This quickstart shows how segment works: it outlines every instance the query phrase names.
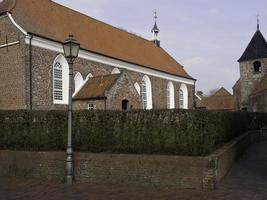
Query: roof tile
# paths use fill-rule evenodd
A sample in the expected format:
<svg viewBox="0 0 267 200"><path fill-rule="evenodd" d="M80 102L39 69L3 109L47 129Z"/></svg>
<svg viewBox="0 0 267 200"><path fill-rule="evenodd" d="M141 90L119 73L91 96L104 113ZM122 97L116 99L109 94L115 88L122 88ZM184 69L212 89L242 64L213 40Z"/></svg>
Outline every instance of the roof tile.
<svg viewBox="0 0 267 200"><path fill-rule="evenodd" d="M245 51L241 57L238 61L239 62L251 60L263 58L267 58L267 43L264 37L260 31L258 30L257 30L252 39L248 45Z"/></svg>
<svg viewBox="0 0 267 200"><path fill-rule="evenodd" d="M3 9L3 1L0 5L2 4L2 11L6 9L6 10L11 12L13 17L18 24L30 33L45 37L56 41L63 42L70 33L74 35L77 40L81 43L81 48L93 52L146 67L185 78L192 79L180 64L167 53L164 49L155 46L153 42L140 37L117 28L65 7L49 0L16 0L16 6L12 9L7 6ZM10 0L4 0L5 2Z"/></svg>
<svg viewBox="0 0 267 200"><path fill-rule="evenodd" d="M98 99L105 98L105 92L109 90L111 88L121 75L122 74L111 74L113 75L108 75L96 77L93 77L87 80L87 81L80 90L74 97L74 100L81 100Z"/></svg>

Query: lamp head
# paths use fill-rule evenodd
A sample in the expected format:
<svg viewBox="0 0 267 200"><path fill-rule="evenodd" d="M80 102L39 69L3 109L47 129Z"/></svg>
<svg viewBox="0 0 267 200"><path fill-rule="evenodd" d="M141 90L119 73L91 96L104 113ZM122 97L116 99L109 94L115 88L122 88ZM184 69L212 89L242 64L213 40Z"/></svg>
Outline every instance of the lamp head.
<svg viewBox="0 0 267 200"><path fill-rule="evenodd" d="M75 40L73 35L69 35L69 37L64 41L63 45L64 55L68 61L68 62L73 63L76 58L77 58L79 53L80 45L77 40Z"/></svg>

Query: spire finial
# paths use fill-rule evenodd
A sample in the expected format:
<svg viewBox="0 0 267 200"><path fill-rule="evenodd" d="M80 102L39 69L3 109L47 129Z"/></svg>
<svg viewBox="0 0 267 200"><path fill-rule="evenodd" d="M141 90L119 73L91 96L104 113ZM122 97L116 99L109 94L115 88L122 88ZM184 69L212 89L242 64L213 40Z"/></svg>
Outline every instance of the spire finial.
<svg viewBox="0 0 267 200"><path fill-rule="evenodd" d="M158 48L159 47L160 47L159 33L160 31L157 25L157 23L158 13L156 9L154 11L154 17L155 21L153 29L151 31L153 35L153 37L152 41L154 41L154 42Z"/></svg>
<svg viewBox="0 0 267 200"><path fill-rule="evenodd" d="M260 28L260 24L259 26L260 21L259 17L260 19L260 15L258 13L257 15L257 30L261 29Z"/></svg>

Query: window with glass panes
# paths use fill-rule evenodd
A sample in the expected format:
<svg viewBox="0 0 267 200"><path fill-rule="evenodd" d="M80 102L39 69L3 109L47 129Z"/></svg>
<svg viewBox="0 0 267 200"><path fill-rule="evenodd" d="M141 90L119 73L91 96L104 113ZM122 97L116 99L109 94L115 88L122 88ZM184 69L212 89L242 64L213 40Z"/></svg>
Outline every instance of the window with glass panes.
<svg viewBox="0 0 267 200"><path fill-rule="evenodd" d="M142 97L143 103L143 108L146 109L147 107L147 89L145 81L142 81L141 86Z"/></svg>
<svg viewBox="0 0 267 200"><path fill-rule="evenodd" d="M179 97L180 105L179 103L180 107L180 108L184 108L184 94L182 90L180 90L179 93Z"/></svg>
<svg viewBox="0 0 267 200"><path fill-rule="evenodd" d="M171 97L170 92L170 86L168 83L167 90L167 107L169 110L171 106L170 103L170 95Z"/></svg>
<svg viewBox="0 0 267 200"><path fill-rule="evenodd" d="M54 66L53 77L54 77L53 81L54 79L53 85L54 87L53 88L54 100L63 100L63 78L62 76L63 72L61 64L58 62L56 62Z"/></svg>

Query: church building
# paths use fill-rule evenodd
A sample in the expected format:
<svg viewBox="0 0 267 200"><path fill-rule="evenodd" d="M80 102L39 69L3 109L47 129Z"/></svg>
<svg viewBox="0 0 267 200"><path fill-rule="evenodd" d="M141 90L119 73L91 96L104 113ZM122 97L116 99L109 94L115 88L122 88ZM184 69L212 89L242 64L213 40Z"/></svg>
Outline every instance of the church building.
<svg viewBox="0 0 267 200"><path fill-rule="evenodd" d="M153 38L148 40L85 15L49 0L2 0L0 6L0 109L13 110L61 110L67 108L69 93L69 65L63 54L62 44L69 35L73 34L75 39L80 43L81 47L78 58L74 61L73 94L73 109L125 110L134 109L190 109L194 107L195 79L190 76L181 65L162 48L159 38L159 30L156 16L152 34ZM257 61L261 62L262 71L266 66L267 60L265 56ZM243 95L241 100L247 100ZM240 59L243 61L248 59Z"/></svg>
<svg viewBox="0 0 267 200"><path fill-rule="evenodd" d="M233 88L235 97L237 98L238 109L242 110L246 110L256 112L267 112L267 43L265 39L260 30L259 21L258 19L257 28L255 33L242 56L238 61L240 64L240 79L236 83Z"/></svg>

